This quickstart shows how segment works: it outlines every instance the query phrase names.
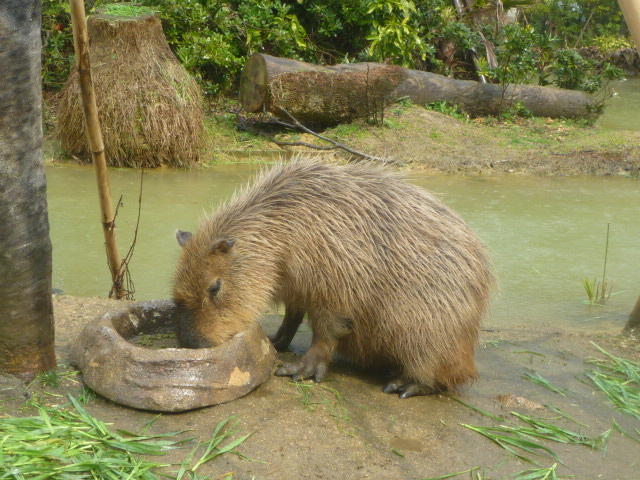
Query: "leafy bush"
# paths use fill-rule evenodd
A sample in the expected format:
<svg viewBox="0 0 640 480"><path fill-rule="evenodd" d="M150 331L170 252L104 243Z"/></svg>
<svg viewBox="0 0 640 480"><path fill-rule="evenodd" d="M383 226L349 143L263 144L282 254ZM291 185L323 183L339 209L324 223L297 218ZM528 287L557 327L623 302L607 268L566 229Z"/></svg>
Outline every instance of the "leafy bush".
<svg viewBox="0 0 640 480"><path fill-rule="evenodd" d="M510 24L501 29L496 41L497 45L495 50L498 66L485 72L487 77L495 80L502 85L531 82L536 72L538 52L535 46L540 43L538 35L530 25L523 26L519 24Z"/></svg>
<svg viewBox="0 0 640 480"><path fill-rule="evenodd" d="M214 94L232 90L237 84L240 72L249 55L257 52L321 63L361 61L380 61L472 79L476 74L469 51L474 48L478 53L478 68L492 81L503 84L526 82L557 85L592 90L601 83L593 64L580 59L562 47L582 41L611 45L625 31L614 0L546 0L528 8L529 25L512 24L499 29L493 24L476 26L468 18L459 19L449 0L233 0L138 0L139 4L159 11L168 42L184 66L197 77L207 93ZM67 0L43 0L43 80L45 88L59 88L67 76L74 57ZM484 59L484 48L480 33L494 45L499 67L490 69ZM108 0L95 0L95 8L106 5ZM494 1L486 0L481 4L489 8Z"/></svg>
<svg viewBox="0 0 640 480"><path fill-rule="evenodd" d="M42 44L43 48L42 67L43 87L49 89L57 89L62 87L73 64L73 45L68 1L58 0L42 0Z"/></svg>
<svg viewBox="0 0 640 480"><path fill-rule="evenodd" d="M616 0L544 0L534 3L527 13L528 20L539 31L544 31L557 38L565 48L576 48L591 45L594 38L605 35L618 37L627 35L628 33L621 11Z"/></svg>
<svg viewBox="0 0 640 480"><path fill-rule="evenodd" d="M419 25L416 25L417 11L415 4L409 0L368 0L367 14L371 16L371 33L365 38L370 42L367 51L372 58L379 59L388 59L407 67L414 65L416 57L425 61L427 50L426 45L419 32Z"/></svg>
<svg viewBox="0 0 640 480"><path fill-rule="evenodd" d="M614 35L600 35L592 39L591 44L596 47L600 50L604 52L614 51L619 49L628 48L632 48L632 43L626 38Z"/></svg>
<svg viewBox="0 0 640 480"><path fill-rule="evenodd" d="M561 49L556 54L551 67L551 71L555 78L555 83L559 86L563 88L584 90L593 93L600 89L606 81L622 77L622 71L606 62L601 72L593 73L597 68L595 62L581 56L577 51L568 49Z"/></svg>

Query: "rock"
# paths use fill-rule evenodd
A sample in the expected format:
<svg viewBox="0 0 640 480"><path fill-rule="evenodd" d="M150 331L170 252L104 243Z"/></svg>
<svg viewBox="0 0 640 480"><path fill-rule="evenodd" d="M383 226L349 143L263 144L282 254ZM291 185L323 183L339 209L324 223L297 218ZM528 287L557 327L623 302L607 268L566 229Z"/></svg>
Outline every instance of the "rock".
<svg viewBox="0 0 640 480"><path fill-rule="evenodd" d="M497 398L498 402L505 408L511 409L514 408L521 408L529 410L540 410L545 408L544 406L538 403L523 397L512 394L498 395Z"/></svg>
<svg viewBox="0 0 640 480"><path fill-rule="evenodd" d="M247 394L269 378L276 353L258 323L223 344L213 348L193 349L174 348L150 349L131 343L127 340L139 334L155 334L172 330L172 318L176 309L171 301L153 301L134 304L121 310L105 314L87 325L80 334L72 351L72 363L82 371L84 382L92 389L116 403L145 410L177 412L228 402Z"/></svg>

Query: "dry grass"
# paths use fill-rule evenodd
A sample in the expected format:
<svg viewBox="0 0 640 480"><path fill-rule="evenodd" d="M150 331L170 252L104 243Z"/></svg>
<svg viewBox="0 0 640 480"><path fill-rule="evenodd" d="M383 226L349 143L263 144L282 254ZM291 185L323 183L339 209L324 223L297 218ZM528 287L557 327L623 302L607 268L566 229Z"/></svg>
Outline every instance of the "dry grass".
<svg viewBox="0 0 640 480"><path fill-rule="evenodd" d="M373 155L385 156L417 168L433 170L438 172L472 174L517 173L544 175L619 175L638 176L640 172L640 132L627 131L610 132L594 127L582 126L570 121L539 118L500 123L489 117L478 118L467 121L417 106L394 105L386 109L384 126L371 126L358 121L351 125L342 125L324 133L330 136L335 134L344 142L357 149ZM358 133L341 135L347 128ZM309 140L302 135L301 140Z"/></svg>
<svg viewBox="0 0 640 480"><path fill-rule="evenodd" d="M95 15L89 18L88 24L91 42L92 75L105 145L107 160L111 166L142 167L156 167L161 165L190 166L197 162L201 154L203 127L202 95L198 85L178 62L166 42L159 19L154 14L146 14L135 18ZM76 71L70 76L63 90L58 110L58 132L62 147L67 152L89 162L90 156L84 130L84 122Z"/></svg>

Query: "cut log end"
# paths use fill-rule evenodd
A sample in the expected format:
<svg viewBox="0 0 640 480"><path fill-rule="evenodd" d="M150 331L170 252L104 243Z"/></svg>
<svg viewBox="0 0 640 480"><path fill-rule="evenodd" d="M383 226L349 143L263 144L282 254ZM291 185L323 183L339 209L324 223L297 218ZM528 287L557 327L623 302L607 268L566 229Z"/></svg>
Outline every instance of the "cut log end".
<svg viewBox="0 0 640 480"><path fill-rule="evenodd" d="M240 102L245 111L250 112L258 112L262 110L265 102L267 90L268 74L265 60L262 54L254 54L247 62L241 76L240 85Z"/></svg>

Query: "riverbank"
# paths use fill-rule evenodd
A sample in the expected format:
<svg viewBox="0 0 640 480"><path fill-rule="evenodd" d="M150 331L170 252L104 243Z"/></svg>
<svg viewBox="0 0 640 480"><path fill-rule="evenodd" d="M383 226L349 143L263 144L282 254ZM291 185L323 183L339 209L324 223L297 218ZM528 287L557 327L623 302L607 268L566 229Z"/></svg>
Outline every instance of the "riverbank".
<svg viewBox="0 0 640 480"><path fill-rule="evenodd" d="M383 125L372 125L362 121L326 129L323 134L368 154L395 160L410 168L450 174L481 175L508 173L543 175L615 175L635 177L640 176L640 129L633 121L629 121L629 130L605 128L568 120L517 117L502 121L489 117L471 119L446 106L439 107L445 113L413 105L396 104L386 109ZM238 104L227 100L209 105L206 123L206 145L202 157L201 166L223 163L263 163L289 157L298 152L345 156L340 150L320 151L306 147L277 145L272 139L282 142L300 142L324 146L328 145L309 134L294 133L281 127L262 124L237 115ZM45 157L48 163L78 161L64 156L55 137L55 95L47 98L45 113L46 132Z"/></svg>

